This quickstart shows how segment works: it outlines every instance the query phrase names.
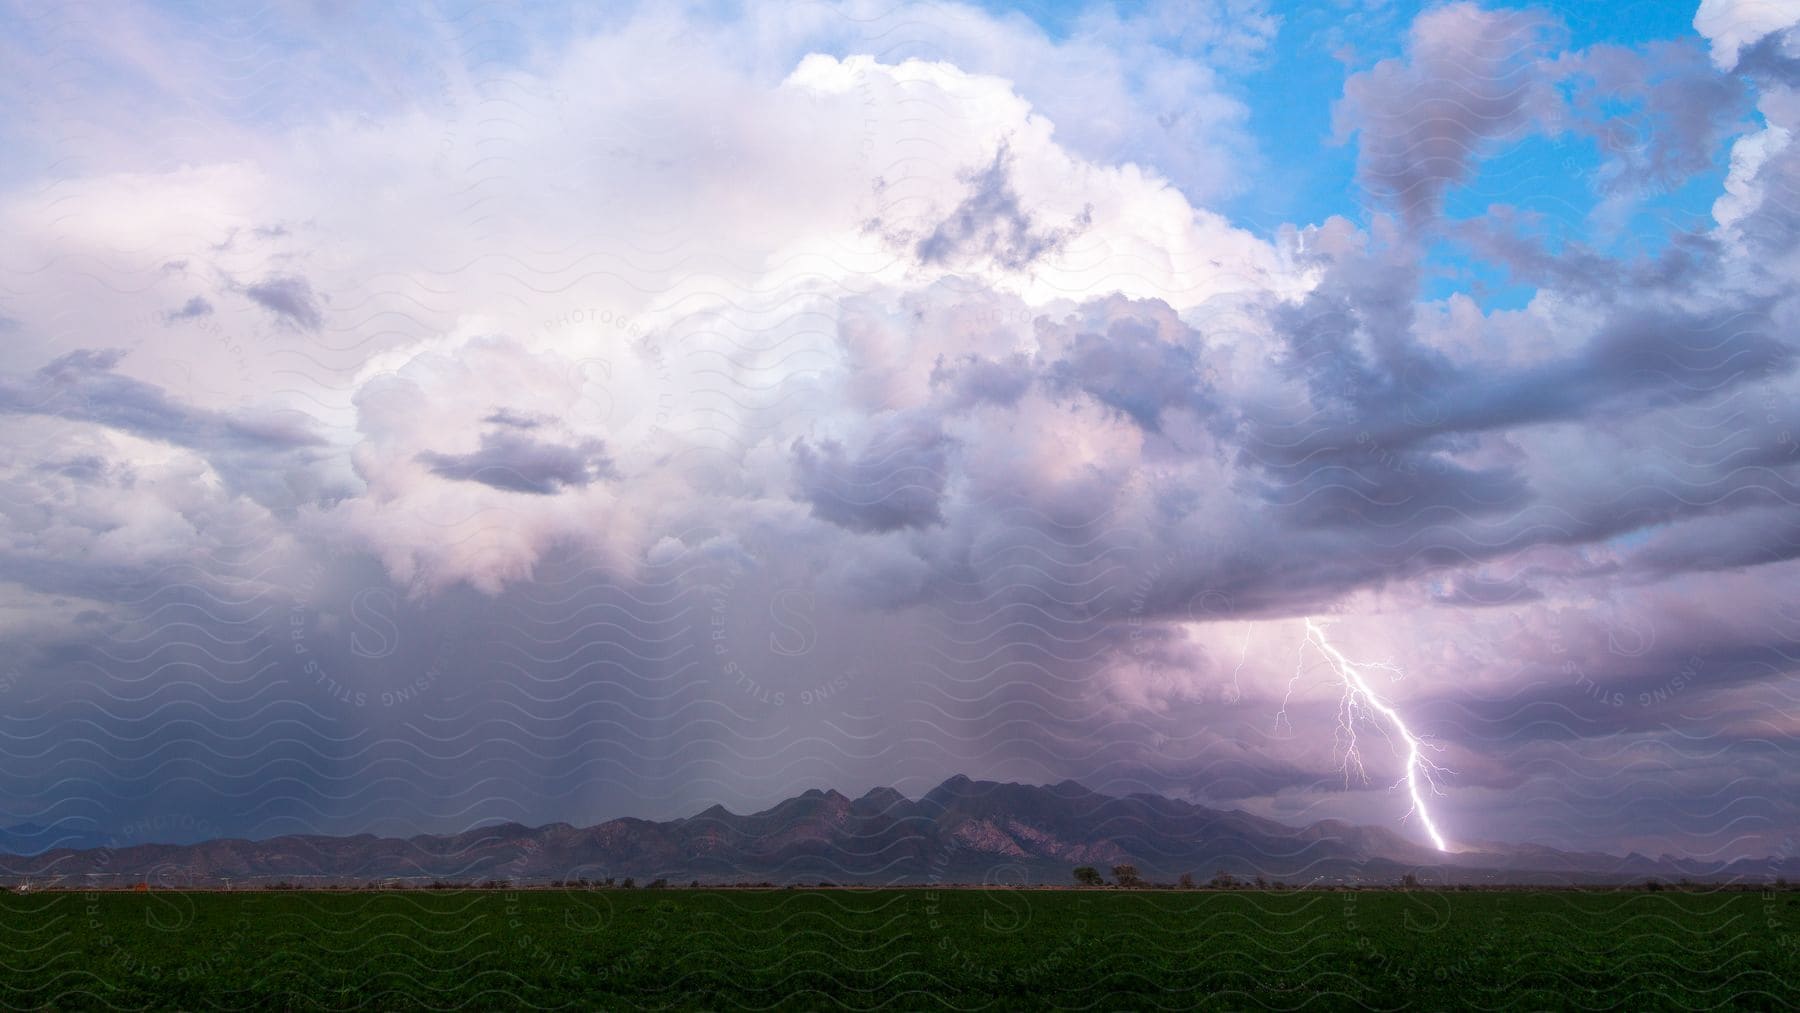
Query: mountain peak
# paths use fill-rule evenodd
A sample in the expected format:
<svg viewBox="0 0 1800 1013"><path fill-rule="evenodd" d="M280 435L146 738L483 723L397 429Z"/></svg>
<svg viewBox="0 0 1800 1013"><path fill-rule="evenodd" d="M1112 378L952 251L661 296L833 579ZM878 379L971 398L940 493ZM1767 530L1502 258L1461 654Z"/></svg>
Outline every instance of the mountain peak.
<svg viewBox="0 0 1800 1013"><path fill-rule="evenodd" d="M879 786L871 789L862 796L850 803L850 812L860 818L869 819L880 817L896 817L911 811L913 802L893 787Z"/></svg>

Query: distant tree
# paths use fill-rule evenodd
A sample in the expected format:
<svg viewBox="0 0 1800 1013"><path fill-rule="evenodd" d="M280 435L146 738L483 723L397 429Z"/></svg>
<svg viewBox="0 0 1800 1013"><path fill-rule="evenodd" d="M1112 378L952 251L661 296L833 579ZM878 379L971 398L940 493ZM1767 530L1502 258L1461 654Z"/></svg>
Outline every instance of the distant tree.
<svg viewBox="0 0 1800 1013"><path fill-rule="evenodd" d="M1409 889L1416 889L1419 885L1419 881L1416 873L1408 872L1402 876L1400 885L1404 888Z"/></svg>
<svg viewBox="0 0 1800 1013"><path fill-rule="evenodd" d="M1257 875L1254 880L1254 886L1258 889L1267 889L1269 884L1264 877Z"/></svg>
<svg viewBox="0 0 1800 1013"><path fill-rule="evenodd" d="M1091 866L1082 866L1073 869L1073 876L1076 882L1083 886L1100 886L1105 885L1105 880L1097 869Z"/></svg>
<svg viewBox="0 0 1800 1013"><path fill-rule="evenodd" d="M657 878L649 883L646 888L649 889L664 889L668 887L668 882L666 878Z"/></svg>
<svg viewBox="0 0 1800 1013"><path fill-rule="evenodd" d="M621 888L626 889L634 889L636 885L634 877L625 877L620 884Z"/></svg>
<svg viewBox="0 0 1800 1013"><path fill-rule="evenodd" d="M696 878L690 882L690 888L697 888L700 886L700 882Z"/></svg>
<svg viewBox="0 0 1800 1013"><path fill-rule="evenodd" d="M1231 874L1223 870L1217 870L1210 884L1213 888L1227 889L1232 888L1238 885L1235 877Z"/></svg>
<svg viewBox="0 0 1800 1013"><path fill-rule="evenodd" d="M1181 889L1192 889L1196 888L1196 882L1192 872L1183 872L1178 879L1178 887Z"/></svg>
<svg viewBox="0 0 1800 1013"><path fill-rule="evenodd" d="M1142 881L1135 865L1126 864L1112 866L1112 873L1119 886L1128 888L1142 886Z"/></svg>

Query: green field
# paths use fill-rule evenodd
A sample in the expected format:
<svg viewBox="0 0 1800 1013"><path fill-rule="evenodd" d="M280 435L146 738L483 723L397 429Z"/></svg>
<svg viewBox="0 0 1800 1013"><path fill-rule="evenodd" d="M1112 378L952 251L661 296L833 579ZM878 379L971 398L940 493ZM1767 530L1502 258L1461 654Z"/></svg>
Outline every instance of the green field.
<svg viewBox="0 0 1800 1013"><path fill-rule="evenodd" d="M64 1008L165 1006L192 1009L353 1007L804 1008L1352 1008L1790 1008L1800 1005L1800 893L1494 892L998 891L733 890L149 893L44 893L0 898L0 1006Z"/></svg>

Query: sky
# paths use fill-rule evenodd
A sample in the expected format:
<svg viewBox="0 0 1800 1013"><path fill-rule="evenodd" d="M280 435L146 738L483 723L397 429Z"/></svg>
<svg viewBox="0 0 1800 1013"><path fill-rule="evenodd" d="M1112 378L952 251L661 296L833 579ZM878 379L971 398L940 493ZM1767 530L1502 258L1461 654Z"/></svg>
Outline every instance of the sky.
<svg viewBox="0 0 1800 1013"><path fill-rule="evenodd" d="M309 832L391 834L760 808L809 788L925 790L951 775L1162 794L1299 823L1338 817L1466 847L1493 840L1713 859L1800 853L1800 348L1800 0L1557 5L1243 0L1085 5L858 2L553 5L460 2L386 8L315 2L6 7L0 27L0 555L0 821L133 842Z"/></svg>

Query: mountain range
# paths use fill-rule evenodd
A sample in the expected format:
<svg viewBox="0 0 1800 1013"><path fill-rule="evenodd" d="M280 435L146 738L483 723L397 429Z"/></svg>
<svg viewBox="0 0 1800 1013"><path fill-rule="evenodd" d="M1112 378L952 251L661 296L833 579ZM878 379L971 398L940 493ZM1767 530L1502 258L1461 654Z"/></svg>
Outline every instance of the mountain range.
<svg viewBox="0 0 1800 1013"><path fill-rule="evenodd" d="M892 788L877 788L858 798L814 788L758 813L739 815L717 805L686 819L663 821L623 818L584 828L558 823L533 828L514 823L485 826L456 834L409 837L291 835L262 840L220 839L193 844L138 844L122 847L55 847L36 854L0 855L0 880L71 886L145 882L163 886L265 883L339 884L503 881L522 884L633 877L638 881L875 884L1069 884L1074 867L1134 865L1147 882L1171 882L1186 872L1205 882L1219 872L1293 883L1392 883L1409 872L1425 883L1606 883L1648 879L1753 882L1800 876L1800 860L1792 857L1712 863L1690 859L1561 851L1543 846L1485 843L1445 854L1413 843L1388 830L1329 819L1297 827L1238 811L1223 811L1151 794L1103 795L1072 781L1046 786L977 781L958 774L914 801Z"/></svg>

